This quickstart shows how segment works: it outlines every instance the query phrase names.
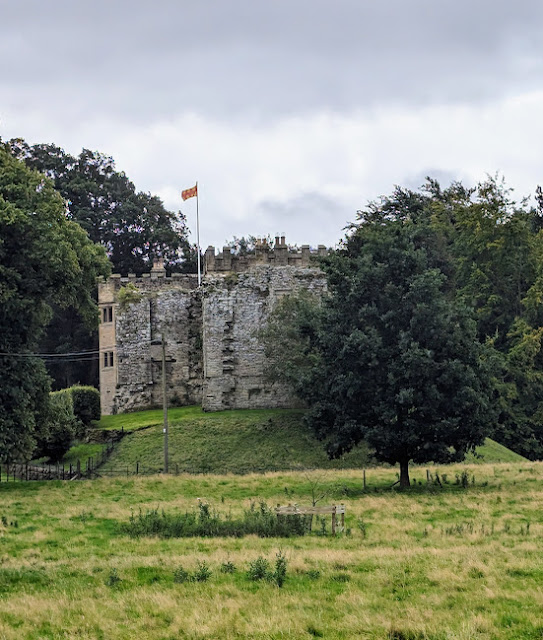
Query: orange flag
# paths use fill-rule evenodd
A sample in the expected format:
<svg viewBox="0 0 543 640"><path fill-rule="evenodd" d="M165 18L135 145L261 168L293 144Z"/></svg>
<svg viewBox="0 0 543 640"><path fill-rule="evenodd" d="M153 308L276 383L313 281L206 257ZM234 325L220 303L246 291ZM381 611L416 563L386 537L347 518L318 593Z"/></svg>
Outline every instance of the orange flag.
<svg viewBox="0 0 543 640"><path fill-rule="evenodd" d="M197 184L193 187L182 191L181 195L183 200L185 200L189 198L197 196Z"/></svg>

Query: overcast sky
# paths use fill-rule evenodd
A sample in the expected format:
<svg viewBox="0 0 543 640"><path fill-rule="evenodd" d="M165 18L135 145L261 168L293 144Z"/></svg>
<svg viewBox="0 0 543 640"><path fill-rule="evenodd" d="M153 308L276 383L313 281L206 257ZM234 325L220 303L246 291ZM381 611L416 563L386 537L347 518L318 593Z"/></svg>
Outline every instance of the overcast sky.
<svg viewBox="0 0 543 640"><path fill-rule="evenodd" d="M200 182L201 244L219 247L232 236L286 233L289 242L334 245L343 235L343 228L367 202L391 191L395 184L417 188L428 174L446 183L457 178L471 185L499 171L519 197L532 194L543 178L543 3L536 0L312 0L99 0L0 0L0 138L22 137L30 143L55 143L75 155L84 147L111 155L139 189L159 195L169 209L187 214L195 239L195 199L182 202L179 191Z"/></svg>

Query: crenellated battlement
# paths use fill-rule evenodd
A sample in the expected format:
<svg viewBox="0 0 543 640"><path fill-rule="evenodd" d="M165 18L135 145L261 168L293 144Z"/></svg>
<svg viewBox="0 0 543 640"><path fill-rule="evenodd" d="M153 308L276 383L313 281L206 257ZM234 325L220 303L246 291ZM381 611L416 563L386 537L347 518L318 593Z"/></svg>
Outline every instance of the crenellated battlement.
<svg viewBox="0 0 543 640"><path fill-rule="evenodd" d="M305 267L314 266L315 258L327 255L327 248L323 245L319 245L317 250L312 250L309 245L302 245L301 249L291 249L286 243L285 235L277 235L273 246L269 245L267 241L258 239L253 253L241 256L232 253L230 247L224 246L222 251L217 254L215 247L209 245L204 256L204 273L221 272L242 272L249 271L256 266L282 266Z"/></svg>

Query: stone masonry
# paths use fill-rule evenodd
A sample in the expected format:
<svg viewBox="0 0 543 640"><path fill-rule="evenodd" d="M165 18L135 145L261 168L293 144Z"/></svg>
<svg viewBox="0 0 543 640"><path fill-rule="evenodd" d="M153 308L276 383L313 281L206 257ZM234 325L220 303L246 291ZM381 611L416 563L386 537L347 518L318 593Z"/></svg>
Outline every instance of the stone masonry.
<svg viewBox="0 0 543 640"><path fill-rule="evenodd" d="M99 282L98 290L102 321L100 328L100 380L102 411L105 415L162 405L162 337L165 343L167 392L169 403L179 405L201 404L204 410L214 411L237 408L271 408L296 406L296 400L284 386L270 384L264 377L265 355L258 334L273 307L282 296L304 289L322 295L326 288L325 276L314 263L316 253L325 254L324 246L314 253L305 245L301 251L290 251L283 237L277 237L273 249L260 242L254 254L243 257L232 255L226 246L217 256L213 247L207 248L202 286L198 287L197 276L176 274L168 278L161 263L155 264L151 273L141 277L112 275L107 281Z"/></svg>

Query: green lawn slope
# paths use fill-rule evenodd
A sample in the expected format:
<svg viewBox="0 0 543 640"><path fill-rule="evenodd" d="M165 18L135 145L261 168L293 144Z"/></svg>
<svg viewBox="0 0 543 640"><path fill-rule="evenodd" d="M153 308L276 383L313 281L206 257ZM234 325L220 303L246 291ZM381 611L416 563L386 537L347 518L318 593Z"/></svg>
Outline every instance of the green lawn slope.
<svg viewBox="0 0 543 640"><path fill-rule="evenodd" d="M321 445L302 421L303 412L294 410L243 410L206 413L198 407L182 407L169 410L169 451L170 471L186 471L194 473L245 473L253 471L291 470L313 468L361 468L372 463L367 447L359 446L340 460L329 461ZM103 417L96 427L102 429L132 431L117 445L116 450L102 469L104 473L123 470L133 473L137 465L140 472L160 471L163 467L163 415L161 409ZM484 445L468 456L467 463L522 462L524 458L488 438Z"/></svg>
<svg viewBox="0 0 543 640"><path fill-rule="evenodd" d="M290 410L244 410L204 413L199 407L175 408L169 412L169 458L171 471L227 473L245 473L253 471L290 470L309 468L360 468L370 462L367 447L359 446L341 460L329 461L322 445L302 422L302 411ZM103 472L127 468L131 472L138 462L140 472L163 469L163 424L161 411L146 411L138 414L128 414L103 418L99 425L108 429L123 429L134 432L124 438L103 468ZM141 428L150 423L150 428Z"/></svg>
<svg viewBox="0 0 543 640"><path fill-rule="evenodd" d="M491 439L487 438L484 445L477 448L475 454L469 454L466 457L466 462L471 463L498 463L527 462L526 458Z"/></svg>

